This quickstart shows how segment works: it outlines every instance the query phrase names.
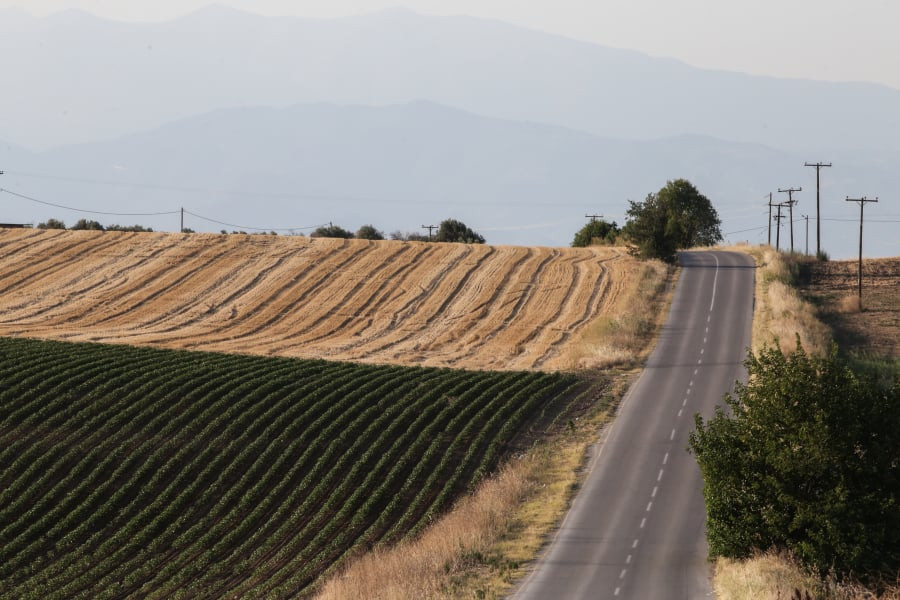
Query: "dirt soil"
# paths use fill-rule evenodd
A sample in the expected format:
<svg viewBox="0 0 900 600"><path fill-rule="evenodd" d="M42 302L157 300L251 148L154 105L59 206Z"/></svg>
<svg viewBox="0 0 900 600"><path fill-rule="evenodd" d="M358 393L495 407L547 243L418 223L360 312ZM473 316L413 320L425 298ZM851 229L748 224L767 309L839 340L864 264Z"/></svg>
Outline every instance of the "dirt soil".
<svg viewBox="0 0 900 600"><path fill-rule="evenodd" d="M636 272L636 263L621 248L539 248L245 235L135 233L40 230L0 230L0 335L356 361L503 370L520 369L558 370L571 367L568 349L588 323L601 314L622 311L624 283Z"/></svg>
<svg viewBox="0 0 900 600"><path fill-rule="evenodd" d="M802 293L818 306L823 320L833 329L836 340L843 350L867 353L900 359L900 258L883 258L879 259L863 259L863 282L862 311L858 310L858 261L844 261L812 262L801 286Z"/></svg>

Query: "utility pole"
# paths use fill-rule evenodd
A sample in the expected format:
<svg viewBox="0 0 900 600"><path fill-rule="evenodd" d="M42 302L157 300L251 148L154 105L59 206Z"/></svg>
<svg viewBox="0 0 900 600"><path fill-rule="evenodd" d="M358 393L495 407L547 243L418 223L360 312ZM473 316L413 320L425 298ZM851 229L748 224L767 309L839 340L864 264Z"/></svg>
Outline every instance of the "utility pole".
<svg viewBox="0 0 900 600"><path fill-rule="evenodd" d="M847 197L845 201L859 203L860 207L860 222L859 245L858 279L858 296L860 300L860 307L861 309L862 289L862 254L864 205L870 202L878 202L878 198L872 199L862 196L864 197L853 199Z"/></svg>
<svg viewBox="0 0 900 600"><path fill-rule="evenodd" d="M774 217L777 223L776 230L776 250L780 252L780 238L781 222L783 218L782 209L785 205L785 204L780 203L775 205L777 207L778 211L777 215Z"/></svg>
<svg viewBox="0 0 900 600"><path fill-rule="evenodd" d="M432 237L432 232L433 230L438 228L438 226L432 225L422 225L421 228L426 229L428 229L428 238L430 242Z"/></svg>
<svg viewBox="0 0 900 600"><path fill-rule="evenodd" d="M593 214L591 215L585 215L585 218L589 218L590 219L592 223L596 221L596 219L600 218L601 220L603 217L603 215Z"/></svg>
<svg viewBox="0 0 900 600"><path fill-rule="evenodd" d="M792 212L793 205L797 202L792 199L792 193L802 191L802 187L798 188L779 189L778 191L781 193L788 193L788 197L789 199L787 204L789 208L790 233L791 247L791 254L794 250L793 221Z"/></svg>
<svg viewBox="0 0 900 600"><path fill-rule="evenodd" d="M821 228L820 205L820 170L824 167L832 167L832 163L821 163L823 162L811 163L806 162L804 166L816 168L817 188L816 204L817 212L817 257L821 255Z"/></svg>
<svg viewBox="0 0 900 600"><path fill-rule="evenodd" d="M772 215L772 194L770 191L768 205L769 209L768 232L768 246L771 246L771 241Z"/></svg>
<svg viewBox="0 0 900 600"><path fill-rule="evenodd" d="M805 219L806 232L806 236L805 255L809 256L809 219L808 215L801 215L801 217Z"/></svg>
<svg viewBox="0 0 900 600"><path fill-rule="evenodd" d="M184 210L182 206L180 209L180 233L184 233Z"/></svg>

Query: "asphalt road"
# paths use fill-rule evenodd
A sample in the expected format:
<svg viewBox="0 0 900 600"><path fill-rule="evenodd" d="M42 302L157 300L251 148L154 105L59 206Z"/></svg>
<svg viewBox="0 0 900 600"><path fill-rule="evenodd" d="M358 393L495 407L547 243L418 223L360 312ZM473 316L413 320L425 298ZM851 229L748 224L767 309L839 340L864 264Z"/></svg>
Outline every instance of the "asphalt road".
<svg viewBox="0 0 900 600"><path fill-rule="evenodd" d="M585 481L559 531L537 565L512 597L516 600L612 598L648 600L712 598L704 528L705 513L700 472L693 457L686 450L695 412L709 417L726 392L732 391L735 380L745 376L742 363L750 343L755 269L751 257L737 253L714 251L682 253L682 269L666 324L644 370L622 402L616 418L595 447Z"/></svg>

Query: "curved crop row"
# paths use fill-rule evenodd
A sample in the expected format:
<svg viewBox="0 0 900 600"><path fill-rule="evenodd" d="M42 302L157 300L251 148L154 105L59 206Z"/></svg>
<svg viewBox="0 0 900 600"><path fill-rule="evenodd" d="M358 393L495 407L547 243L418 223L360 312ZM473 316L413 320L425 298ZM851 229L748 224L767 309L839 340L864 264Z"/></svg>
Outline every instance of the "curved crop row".
<svg viewBox="0 0 900 600"><path fill-rule="evenodd" d="M322 577L358 551L413 535L493 469L515 435L529 423L548 422L589 386L574 376L531 372L494 372L372 365L0 338L0 598L242 597L293 597L311 592Z"/></svg>

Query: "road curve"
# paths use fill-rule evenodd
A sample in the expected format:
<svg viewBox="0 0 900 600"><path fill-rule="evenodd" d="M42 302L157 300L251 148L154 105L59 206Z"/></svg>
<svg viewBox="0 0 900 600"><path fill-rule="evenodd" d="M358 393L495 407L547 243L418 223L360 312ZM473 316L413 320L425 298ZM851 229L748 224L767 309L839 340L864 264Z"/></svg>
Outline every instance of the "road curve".
<svg viewBox="0 0 900 600"><path fill-rule="evenodd" d="M686 450L695 412L709 417L736 380L744 376L742 361L750 342L755 268L751 257L730 251L683 252L680 257L683 267L666 324L644 370L622 402L615 420L595 447L586 479L561 527L535 568L511 597L515 600L610 598L650 600L661 599L694 599L712 596L704 528L704 510L701 475L694 459Z"/></svg>

